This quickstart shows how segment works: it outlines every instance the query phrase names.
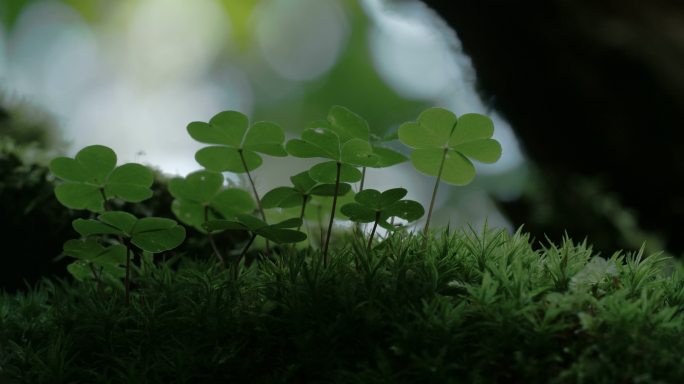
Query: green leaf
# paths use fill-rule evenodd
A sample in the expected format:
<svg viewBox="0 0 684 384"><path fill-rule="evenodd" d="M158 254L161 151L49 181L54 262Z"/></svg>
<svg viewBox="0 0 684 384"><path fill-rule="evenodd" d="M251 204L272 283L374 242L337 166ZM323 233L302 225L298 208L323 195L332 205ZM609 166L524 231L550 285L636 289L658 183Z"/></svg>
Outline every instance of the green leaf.
<svg viewBox="0 0 684 384"><path fill-rule="evenodd" d="M316 186L317 182L311 178L308 171L304 171L295 175L289 178L294 186L299 192L306 193Z"/></svg>
<svg viewBox="0 0 684 384"><path fill-rule="evenodd" d="M271 225L270 226L270 227L283 229L284 228L296 228L302 225L303 223L301 219L299 218L290 218L292 219L287 219L275 224Z"/></svg>
<svg viewBox="0 0 684 384"><path fill-rule="evenodd" d="M424 210L423 206L419 203L415 201L411 200L403 200L397 202L393 204L389 207L383 212L383 216L388 217L398 217L403 219L409 222L417 220L421 218L424 214Z"/></svg>
<svg viewBox="0 0 684 384"><path fill-rule="evenodd" d="M349 203L342 206L341 211L344 215L348 217L350 221L363 223L374 222L376 217L376 211L370 207L357 203Z"/></svg>
<svg viewBox="0 0 684 384"><path fill-rule="evenodd" d="M369 141L369 134L370 130L367 122L357 114L342 106L333 106L328 113L328 121L330 124L330 128L338 134L341 143L344 143L354 138L360 139L364 141Z"/></svg>
<svg viewBox="0 0 684 384"><path fill-rule="evenodd" d="M246 173L245 167L237 149L218 146L211 146L198 150L195 155L195 158L198 163L209 170L217 172L221 172ZM251 171L259 167L262 163L262 159L259 155L252 151L243 150L243 154L248 171Z"/></svg>
<svg viewBox="0 0 684 384"><path fill-rule="evenodd" d="M194 227L203 232L204 230L202 225L204 222L204 207L201 203L189 200L177 200L172 201L171 209L175 216L183 223ZM208 216L210 220L217 218L210 213Z"/></svg>
<svg viewBox="0 0 684 384"><path fill-rule="evenodd" d="M105 188L106 197L117 197L129 202L139 202L150 198L153 194L150 188L153 183L153 174L147 167L134 163L128 163L115 168L109 176Z"/></svg>
<svg viewBox="0 0 684 384"><path fill-rule="evenodd" d="M341 153L341 161L352 165L361 166L374 166L378 161L378 157L373 154L373 149L369 142L359 139L353 138L348 141L342 146Z"/></svg>
<svg viewBox="0 0 684 384"><path fill-rule="evenodd" d="M72 227L81 235L87 237L87 236L108 234L124 236L124 233L119 229L96 220L90 219L77 219L72 222Z"/></svg>
<svg viewBox="0 0 684 384"><path fill-rule="evenodd" d="M284 229L276 228L269 226L258 231L259 235L275 243L279 244L290 243L294 243L306 240L307 236L303 233L299 231L290 229Z"/></svg>
<svg viewBox="0 0 684 384"><path fill-rule="evenodd" d="M261 201L263 209L277 208L275 207L286 208L298 206L301 206L303 198L303 194L297 190L291 187L277 187L263 195Z"/></svg>
<svg viewBox="0 0 684 384"><path fill-rule="evenodd" d="M385 147L373 146L373 153L377 156L378 162L372 167L379 168L384 168L392 166L407 161L408 157L394 150Z"/></svg>
<svg viewBox="0 0 684 384"><path fill-rule="evenodd" d="M49 165L49 169L53 174L62 179L67 181L84 182L90 181L91 178L86 170L76 160L66 157L59 157L52 160Z"/></svg>
<svg viewBox="0 0 684 384"><path fill-rule="evenodd" d="M334 161L330 161L314 165L309 171L311 178L321 183L336 183L337 167L337 163ZM340 170L340 183L351 183L361 180L361 172L353 166L342 163Z"/></svg>
<svg viewBox="0 0 684 384"><path fill-rule="evenodd" d="M375 210L379 210L382 205L382 195L379 191L372 189L366 189L358 193L354 197L355 201L367 207L371 208Z"/></svg>
<svg viewBox="0 0 684 384"><path fill-rule="evenodd" d="M62 184L57 185L55 189L55 194L58 201L63 205L69 208L76 209L86 209L95 212L100 212L104 210L104 202L99 187L93 185L81 183L66 182Z"/></svg>
<svg viewBox="0 0 684 384"><path fill-rule="evenodd" d="M335 184L320 184L310 190L310 194L316 196L334 196L336 187ZM343 196L351 191L351 185L346 183L340 183L338 190L338 196Z"/></svg>
<svg viewBox="0 0 684 384"><path fill-rule="evenodd" d="M493 163L499 160L503 151L498 141L491 139L480 140L472 141L460 144L453 147L453 150L459 152L465 156L484 163Z"/></svg>
<svg viewBox="0 0 684 384"><path fill-rule="evenodd" d="M94 145L83 148L76 154L75 159L86 173L89 177L89 181L98 184L103 184L116 165L117 159L115 152L111 149L105 146L99 145Z"/></svg>
<svg viewBox="0 0 684 384"><path fill-rule="evenodd" d="M472 113L465 114L460 117L449 141L449 147L454 147L460 144L473 141L491 138L494 131L494 125L490 118L484 115Z"/></svg>
<svg viewBox="0 0 684 384"><path fill-rule="evenodd" d="M260 219L250 215L241 214L236 216L238 221L245 225L249 230L254 231L268 226L268 224Z"/></svg>
<svg viewBox="0 0 684 384"><path fill-rule="evenodd" d="M63 252L67 255L78 259L87 260L93 259L102 253L105 249L105 247L98 243L97 239L91 238L84 240L78 240L74 239L66 241L63 246Z"/></svg>
<svg viewBox="0 0 684 384"><path fill-rule="evenodd" d="M146 217L138 220L132 231L131 242L139 248L145 251L153 253L157 253L173 249L180 245L184 241L186 232L184 228L176 223L174 220L155 217Z"/></svg>
<svg viewBox="0 0 684 384"><path fill-rule="evenodd" d="M98 216L98 220L106 224L118 229L122 232L127 236L131 235L133 228L138 220L135 216L127 212L119 211L114 211L110 212L105 212Z"/></svg>
<svg viewBox="0 0 684 384"><path fill-rule="evenodd" d="M205 170L201 170L189 174L184 178L174 178L169 181L169 192L177 199L189 200L202 203L209 203L219 191L225 179L221 173Z"/></svg>
<svg viewBox="0 0 684 384"><path fill-rule="evenodd" d="M399 201L406 196L407 190L403 188L396 188L383 191L380 198L380 206L384 208L388 207L395 203Z"/></svg>
<svg viewBox="0 0 684 384"><path fill-rule="evenodd" d="M92 278L93 278L92 271L86 262L77 260L67 265L67 270L74 278L76 280L80 282L84 282Z"/></svg>
<svg viewBox="0 0 684 384"><path fill-rule="evenodd" d="M417 149L412 153L411 158L412 163L417 170L426 174L437 177L443 156L445 156L441 179L445 182L456 185L465 185L469 183L474 179L476 172L472 163L460 153L449 150L445 155L443 149Z"/></svg>
<svg viewBox="0 0 684 384"><path fill-rule="evenodd" d="M223 145L235 148L239 148L242 143L244 136L249 124L248 119L244 114L236 111L225 111L219 113L212 118L209 123L199 122L193 122L189 124L187 128L188 132L193 139L202 143Z"/></svg>
<svg viewBox="0 0 684 384"><path fill-rule="evenodd" d="M112 150L104 146L95 145L86 147L79 151L74 159L63 157L54 159L50 165L51 171L58 177L66 181L66 183L58 185L55 191L58 201L69 208L80 209L86 209L96 212L104 211L104 198L112 198L117 197L129 202L139 202L152 196L151 186L153 182L153 175L150 170L139 164L131 163L116 167L116 155Z"/></svg>
<svg viewBox="0 0 684 384"><path fill-rule="evenodd" d="M211 206L219 212L224 218L233 217L238 214L243 213L250 213L256 209L256 204L251 195L247 191L237 188L227 188L216 195L211 201Z"/></svg>
<svg viewBox="0 0 684 384"><path fill-rule="evenodd" d="M247 131L242 148L274 156L288 156L283 146L283 143L285 139L283 128L274 123L270 122L257 122Z"/></svg>
<svg viewBox="0 0 684 384"><path fill-rule="evenodd" d="M240 222L229 220L210 220L203 224L204 228L212 232L216 231L231 230L237 230L246 231L250 229L244 224Z"/></svg>
<svg viewBox="0 0 684 384"><path fill-rule="evenodd" d="M418 122L411 122L402 124L399 129L398 133L400 141L404 144L410 147L419 149L440 147L444 147L448 144L453 130L457 122L456 116L451 112L445 109L439 108L431 108L421 113L418 118Z"/></svg>
<svg viewBox="0 0 684 384"><path fill-rule="evenodd" d="M317 128L315 129L306 129L301 133L302 141L309 144L312 148L302 148L309 152L304 156L300 156L293 153L293 155L299 157L319 157L328 158L334 160L339 160L341 155L340 150L340 141L338 136L331 130L323 128Z"/></svg>

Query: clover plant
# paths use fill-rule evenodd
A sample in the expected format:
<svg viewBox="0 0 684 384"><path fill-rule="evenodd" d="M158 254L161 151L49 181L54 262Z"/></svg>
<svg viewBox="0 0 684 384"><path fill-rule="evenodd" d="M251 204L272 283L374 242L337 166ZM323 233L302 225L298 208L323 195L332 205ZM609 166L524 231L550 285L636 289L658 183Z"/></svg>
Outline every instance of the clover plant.
<svg viewBox="0 0 684 384"><path fill-rule="evenodd" d="M179 177L173 178L169 181L169 191L174 198L171 209L180 221L195 228L201 232L207 235L214 252L222 264L225 262L223 257L216 244L211 233L205 230L204 223L211 220L233 218L237 214L251 213L256 207L254 201L248 192L241 189L224 187L224 177L221 173L205 170L201 170L189 174L184 178Z"/></svg>
<svg viewBox="0 0 684 384"><path fill-rule="evenodd" d="M299 218L303 221L305 216L305 210L307 204L313 196L335 196L336 184L330 184L320 183L311 178L307 170L305 171L290 177L293 187L288 187L284 186L275 188L265 194L262 199L262 204L265 209L274 208L289 208L301 206ZM346 195L351 189L351 185L345 183L341 183L338 188L338 196Z"/></svg>
<svg viewBox="0 0 684 384"><path fill-rule="evenodd" d="M205 223L204 227L211 232L230 230L246 231L251 234L250 239L238 257L232 265L235 278L239 275L240 262L258 235L277 244L294 243L306 240L307 236L298 230L291 229L300 227L302 223L302 219L296 218L288 219L275 224L270 225L254 216L242 214L237 214L235 220L212 220Z"/></svg>
<svg viewBox="0 0 684 384"><path fill-rule="evenodd" d="M63 245L64 253L76 259L67 269L77 279L82 280L86 278L88 269L98 282L107 274L114 278L125 277L125 300L129 302L131 261L134 245L144 253L157 253L173 249L182 243L185 237L185 229L173 220L155 217L150 217L139 219L130 213L117 211L105 211L111 198L117 198L130 202L140 202L152 196L151 186L153 179L152 171L140 164L132 163L116 166L117 158L114 151L105 146L96 145L82 148L74 158L58 157L49 164L52 174L65 181L55 187L55 193L59 201L67 207L77 209L87 209L94 212L103 212L95 219L75 219L72 224L74 228L86 240L69 240ZM116 237L119 242L112 244L111 236ZM121 264L125 264L123 274L121 270Z"/></svg>
<svg viewBox="0 0 684 384"><path fill-rule="evenodd" d="M308 171L311 178L321 183L334 183L336 187L333 196L333 203L323 251L324 264L327 264L329 244L335 213L340 184L360 181L363 175L356 167L372 166L378 163L378 156L373 153L373 149L367 137L368 127L363 124L345 109L341 107L333 107L330 111L327 121L315 122L313 126L304 130L301 135L301 139L293 139L287 142L286 149L293 156L304 158L322 158L330 160L315 165Z"/></svg>
<svg viewBox="0 0 684 384"><path fill-rule="evenodd" d="M362 168L359 191L363 190L366 172L366 167L383 168L398 164L408 160L406 156L382 145L385 143L396 139L393 135L381 137L370 133L370 129L367 121L357 114L342 106L333 106L330 110L326 120L320 120L312 122L309 126L312 128L326 128L336 133L343 143L354 138L362 140L370 143L374 157L377 161L372 165L368 164L362 166Z"/></svg>
<svg viewBox="0 0 684 384"><path fill-rule="evenodd" d="M378 225L388 230L393 231L399 228L388 221L391 218L397 217L410 222L417 220L424 215L424 207L419 203L412 200L402 200L407 193L407 190L403 188L394 188L382 192L372 189L367 189L360 192L354 196L355 202L343 205L341 210L351 221L359 223L368 223L373 222L373 226L368 241L367 249L370 250L372 245L372 241Z"/></svg>
<svg viewBox="0 0 684 384"><path fill-rule="evenodd" d="M494 163L501 157L501 147L498 141L491 138L495 129L490 118L484 115L472 113L462 115L458 118L454 113L442 108L431 108L421 113L416 122L408 122L401 125L398 132L399 138L402 143L414 149L411 155L411 162L417 170L428 175L436 176L436 179L424 228L424 234L427 235L437 192L440 181L456 185L467 185L475 178L476 171L471 159L483 163Z"/></svg>
<svg viewBox="0 0 684 384"><path fill-rule="evenodd" d="M250 126L247 116L237 111L223 111L212 117L208 123L202 122L192 122L187 126L187 130L191 137L199 142L213 145L200 149L195 156L197 162L207 169L212 171L221 172L246 173L254 194L258 208L263 220L267 220L254 182L250 172L260 166L264 160L259 154L282 157L288 156L283 146L285 138L283 128L272 122L261 121Z"/></svg>

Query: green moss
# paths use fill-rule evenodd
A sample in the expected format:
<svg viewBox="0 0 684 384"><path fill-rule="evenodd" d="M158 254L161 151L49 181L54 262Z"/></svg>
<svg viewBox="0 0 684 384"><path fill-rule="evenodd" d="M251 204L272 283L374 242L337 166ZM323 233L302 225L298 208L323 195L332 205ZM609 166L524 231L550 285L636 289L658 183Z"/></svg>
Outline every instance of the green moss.
<svg viewBox="0 0 684 384"><path fill-rule="evenodd" d="M0 374L26 383L217 382L241 381L253 383L294 382L378 383L537 382L677 382L683 377L684 281L680 265L657 255L617 254L608 259L596 258L589 246L569 241L535 250L526 235L489 230L479 234L469 232L445 233L429 240L427 252L420 237L398 233L368 253L362 241L352 239L333 256L325 269L317 252L286 250L245 268L237 281L212 265L190 261L174 266L162 263L140 274L129 308L119 293L99 290L93 285L46 281L28 294L0 297Z"/></svg>

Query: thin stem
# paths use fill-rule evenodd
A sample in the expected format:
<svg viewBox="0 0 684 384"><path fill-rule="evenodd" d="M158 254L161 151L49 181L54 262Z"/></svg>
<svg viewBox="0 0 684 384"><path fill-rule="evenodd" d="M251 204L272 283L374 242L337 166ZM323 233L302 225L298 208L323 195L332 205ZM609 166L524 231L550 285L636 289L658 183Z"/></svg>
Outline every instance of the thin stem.
<svg viewBox="0 0 684 384"><path fill-rule="evenodd" d="M367 249L369 253L372 245L372 241L378 225L380 218L380 211L376 212L374 224L368 240Z"/></svg>
<svg viewBox="0 0 684 384"><path fill-rule="evenodd" d="M128 306L130 302L130 275L131 265L130 267L131 259L131 253L130 248L127 243L126 246L126 264L125 287L125 304Z"/></svg>
<svg viewBox="0 0 684 384"><path fill-rule="evenodd" d="M366 167L362 167L362 177L360 182L359 191L359 192L363 191L364 187L365 178L366 174Z"/></svg>
<svg viewBox="0 0 684 384"><path fill-rule="evenodd" d="M219 250L211 232L211 231L207 230L207 235L211 246L214 252L219 259L222 266L224 266L225 262L224 258ZM209 207L205 206L204 209L204 218L205 224L208 220Z"/></svg>
<svg viewBox="0 0 684 384"><path fill-rule="evenodd" d="M239 256L235 262L233 271L235 271L233 275L235 279L237 279L239 275L240 263L242 259L246 254L249 249L253 243L256 237L256 233L253 233L250 239Z"/></svg>
<svg viewBox="0 0 684 384"><path fill-rule="evenodd" d="M300 231L302 225L304 220L305 210L308 198L308 195L304 194L303 197L302 205L300 215L299 217L301 222L299 226L297 227L297 231Z"/></svg>
<svg viewBox="0 0 684 384"><path fill-rule="evenodd" d="M257 207L261 215L264 222L267 222L266 216L264 210L262 206L261 201L250 172L247 165L242 149L238 149L239 154L244 168L247 175L253 191L257 205ZM266 249L265 250L266 254L270 253L269 250L269 242L270 241L266 240L265 245Z"/></svg>
<svg viewBox="0 0 684 384"><path fill-rule="evenodd" d="M250 172L247 165L242 149L238 149L239 154L244 168L247 175L255 197L257 203L257 207L261 215L263 220L266 221L265 213L262 206L261 201Z"/></svg>
<svg viewBox="0 0 684 384"><path fill-rule="evenodd" d="M340 178L341 170L341 163L337 161L336 166L336 176L335 191L333 196L333 200L332 207L328 229L326 234L326 238L323 255L324 257L324 266L327 266L328 256L329 243L331 235L333 225L334 221L334 217L336 209L337 199L339 191Z"/></svg>
<svg viewBox="0 0 684 384"><path fill-rule="evenodd" d="M100 193L103 200L103 206L105 211L109 211L110 209L107 198L104 188L100 187L102 188L99 188Z"/></svg>
<svg viewBox="0 0 684 384"><path fill-rule="evenodd" d="M436 197L438 189L441 179L443 168L448 150L448 148L444 148L444 151L438 172L437 177L433 191L430 205L423 232L424 232L425 238L427 239L429 228L431 218Z"/></svg>

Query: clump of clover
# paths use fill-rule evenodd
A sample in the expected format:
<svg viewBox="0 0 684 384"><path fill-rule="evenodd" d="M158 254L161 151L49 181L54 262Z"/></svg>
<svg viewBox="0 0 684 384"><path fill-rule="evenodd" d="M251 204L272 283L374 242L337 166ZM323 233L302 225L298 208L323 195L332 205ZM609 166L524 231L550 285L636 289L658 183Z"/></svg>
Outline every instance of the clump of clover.
<svg viewBox="0 0 684 384"><path fill-rule="evenodd" d="M72 224L74 228L84 239L70 240L64 244L64 253L76 259L67 269L78 280L93 278L100 282L104 280L115 281L124 277L125 302L130 301L131 260L135 253L134 246L138 249L142 260L150 258L152 254L170 250L181 244L185 237L185 229L173 220L155 217L138 218L126 212L108 210L109 201L114 198L133 203L141 202L152 196L151 186L153 181L153 174L149 169L139 164L129 163L116 167L117 159L115 152L106 146L95 145L82 148L74 158L64 157L55 158L49 166L52 173L64 182L55 187L56 199L70 209L85 209L99 214L96 219L76 219Z"/></svg>
<svg viewBox="0 0 684 384"><path fill-rule="evenodd" d="M366 167L383 167L393 165L406 160L401 154L388 148L380 147L374 147L371 143L370 129L366 121L348 109L340 106L333 106L328 113L327 119L313 122L309 127L302 132L301 139L294 139L287 142L286 149L291 155L303 158L321 158L330 160L315 165L309 170L309 174L312 179L321 183L330 183L336 186L332 204L330 217L323 249L323 263L327 264L330 239L334 220L340 183L364 182ZM363 172L359 171L356 167L363 167Z"/></svg>
<svg viewBox="0 0 684 384"><path fill-rule="evenodd" d="M263 221L267 220L260 198L250 171L257 169L262 164L263 160L259 154L281 157L288 156L283 146L285 138L283 128L272 122L261 121L250 126L247 116L237 111L223 111L212 117L208 123L202 122L191 122L187 127L187 131L192 138L199 142L212 145L201 149L196 153L195 158L199 164L208 170L219 172L246 173Z"/></svg>
<svg viewBox="0 0 684 384"><path fill-rule="evenodd" d="M169 191L174 198L171 209L179 220L185 224L190 226L207 235L213 250L221 264L225 264L225 259L217 246L211 233L205 230L204 224L211 220L232 218L239 214L252 213L256 207L254 201L247 191L237 188L224 188L224 176L220 173L207 170L201 170L188 174L185 178L178 177L172 178L169 182Z"/></svg>
<svg viewBox="0 0 684 384"><path fill-rule="evenodd" d="M367 244L367 251L371 250L373 238L378 225L390 231L396 230L399 228L389 221L392 218L399 218L409 222L417 220L424 215L424 207L419 203L412 200L401 200L407 195L407 190L403 188L394 188L382 192L372 189L367 189L360 192L354 196L355 202L346 204L341 208L341 212L348 217L351 221L359 223L374 223Z"/></svg>
<svg viewBox="0 0 684 384"><path fill-rule="evenodd" d="M453 113L443 108L431 108L421 113L416 122L408 122L401 125L398 132L399 140L404 144L415 149L411 154L411 162L417 170L428 175L436 176L436 179L424 228L424 233L427 239L430 221L438 188L440 181L456 185L467 185L473 180L476 174L475 168L470 159L485 163L494 163L501 157L501 146L498 141L491 138L494 131L494 125L490 118L484 115L472 113L461 115L460 119Z"/></svg>

